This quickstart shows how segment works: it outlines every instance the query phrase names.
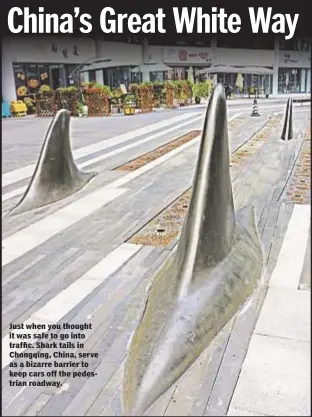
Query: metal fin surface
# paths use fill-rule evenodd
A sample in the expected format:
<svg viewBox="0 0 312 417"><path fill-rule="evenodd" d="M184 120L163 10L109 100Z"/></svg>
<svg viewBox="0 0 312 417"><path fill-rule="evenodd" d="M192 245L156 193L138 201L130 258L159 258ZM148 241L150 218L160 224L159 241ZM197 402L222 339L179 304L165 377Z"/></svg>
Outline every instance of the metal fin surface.
<svg viewBox="0 0 312 417"><path fill-rule="evenodd" d="M76 165L73 156L70 141L70 114L65 108L58 111L50 125L45 138L35 170L28 187L20 201L11 211L8 215L15 215L56 202L78 191L96 175L95 172L86 173L79 170Z"/></svg>
<svg viewBox="0 0 312 417"><path fill-rule="evenodd" d="M258 236L253 210L247 229L236 223L229 166L230 155L227 128L226 102L223 87L219 84L215 89L208 106L202 137L189 210L176 252L167 261L154 278L148 296L143 315L130 342L123 383L123 410L125 415L140 416L183 375L252 294L257 287L261 276L263 264L262 247Z"/></svg>
<svg viewBox="0 0 312 417"><path fill-rule="evenodd" d="M286 141L289 140L293 139L293 132L292 113L292 98L289 98L287 102L284 118L283 128L281 136L281 139Z"/></svg>

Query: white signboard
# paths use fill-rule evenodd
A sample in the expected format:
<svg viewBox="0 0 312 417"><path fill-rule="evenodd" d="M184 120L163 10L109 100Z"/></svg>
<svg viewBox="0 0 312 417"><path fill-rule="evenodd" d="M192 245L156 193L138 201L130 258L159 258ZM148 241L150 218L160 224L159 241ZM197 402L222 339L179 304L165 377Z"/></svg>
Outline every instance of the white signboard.
<svg viewBox="0 0 312 417"><path fill-rule="evenodd" d="M280 51L279 54L279 67L298 68L310 68L311 64L311 55L309 52L289 51Z"/></svg>
<svg viewBox="0 0 312 417"><path fill-rule="evenodd" d="M38 63L56 63L73 64L80 63L96 55L95 42L93 39L87 38L78 38L57 36L53 37L49 36L44 36L34 39L33 37L29 38L13 37L4 40L4 47L8 50L8 54L13 62Z"/></svg>
<svg viewBox="0 0 312 417"><path fill-rule="evenodd" d="M164 47L164 62L168 64L198 64L196 65L205 64L212 64L212 48L182 47Z"/></svg>

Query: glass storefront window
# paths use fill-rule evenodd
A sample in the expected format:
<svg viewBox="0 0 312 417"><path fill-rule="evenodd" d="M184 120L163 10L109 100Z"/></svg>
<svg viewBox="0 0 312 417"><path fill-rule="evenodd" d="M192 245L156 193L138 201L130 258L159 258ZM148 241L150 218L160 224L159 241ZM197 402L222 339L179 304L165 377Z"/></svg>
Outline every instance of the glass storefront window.
<svg viewBox="0 0 312 417"><path fill-rule="evenodd" d="M309 40L305 40L303 41L302 42L302 46L301 51L306 52L308 52L310 49L310 42Z"/></svg>
<svg viewBox="0 0 312 417"><path fill-rule="evenodd" d="M90 70L89 72L88 70L89 76L89 82L95 82L96 80L96 71L94 70Z"/></svg>
<svg viewBox="0 0 312 417"><path fill-rule="evenodd" d="M30 94L32 94L36 92L40 86L40 84L38 74L38 66L34 64L27 64L26 67L26 73L28 90Z"/></svg>
<svg viewBox="0 0 312 417"><path fill-rule="evenodd" d="M291 51L295 51L308 52L310 49L310 40L306 39L297 38L295 39L286 40L284 39L280 39L279 44L279 49L282 50Z"/></svg>
<svg viewBox="0 0 312 417"><path fill-rule="evenodd" d="M49 73L49 69L48 65L38 65L38 71L40 86L43 85L51 86L50 85Z"/></svg>
<svg viewBox="0 0 312 417"><path fill-rule="evenodd" d="M306 87L306 91L307 93L311 93L311 69L307 69L307 74Z"/></svg>
<svg viewBox="0 0 312 417"><path fill-rule="evenodd" d="M310 69L290 68L280 68L278 78L278 93L305 93L309 92L310 88L308 80L310 76Z"/></svg>
<svg viewBox="0 0 312 417"><path fill-rule="evenodd" d="M269 74L242 74L243 80L243 89L246 93L250 87L257 87L261 95L266 94L272 94L272 90L273 76ZM217 82L230 85L233 89L235 91L238 93L240 92L238 87L236 85L237 78L239 73L218 73L217 76Z"/></svg>
<svg viewBox="0 0 312 417"><path fill-rule="evenodd" d="M138 84L142 82L142 75L139 71L139 73L130 72L131 74L131 83L135 83ZM133 66L132 68L134 68Z"/></svg>
<svg viewBox="0 0 312 417"><path fill-rule="evenodd" d="M153 82L157 81L160 82L164 82L165 78L166 79L165 75L165 71L157 71L155 72L150 72L150 81Z"/></svg>
<svg viewBox="0 0 312 417"><path fill-rule="evenodd" d="M187 72L186 70L190 67L171 67L170 65L170 70L166 71L165 74L165 80L183 80L187 79Z"/></svg>
<svg viewBox="0 0 312 417"><path fill-rule="evenodd" d="M134 73L130 71L135 66L123 66L121 67L117 67L107 68L103 69L103 76L104 84L110 86L110 88L118 88L121 84L125 84L127 88L130 83L140 83L142 78L141 73Z"/></svg>
<svg viewBox="0 0 312 417"><path fill-rule="evenodd" d="M51 89L55 89L59 87L64 87L69 85L69 81L68 76L77 65L53 64L40 64L26 63L24 64L14 63L13 67L15 82L17 99L21 100L24 97L30 95L32 96L39 91L41 85L46 85L51 87Z"/></svg>
<svg viewBox="0 0 312 417"><path fill-rule="evenodd" d="M14 64L13 67L15 83L17 100L20 100L25 96L28 94L28 90L27 83L25 65L21 64Z"/></svg>

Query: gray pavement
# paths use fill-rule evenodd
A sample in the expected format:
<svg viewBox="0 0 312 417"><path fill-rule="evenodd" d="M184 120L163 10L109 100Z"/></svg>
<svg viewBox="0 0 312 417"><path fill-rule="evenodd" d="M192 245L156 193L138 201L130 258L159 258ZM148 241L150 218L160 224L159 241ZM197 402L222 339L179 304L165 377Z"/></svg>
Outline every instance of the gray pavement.
<svg viewBox="0 0 312 417"><path fill-rule="evenodd" d="M3 322L2 330L3 370L2 415L45 415L121 415L121 380L129 340L143 310L147 287L155 274L170 254L179 237L169 246L140 246L128 242L136 233L191 186L198 149L198 141L194 140L133 172L120 171L115 168L192 130L200 129L204 109L196 106L188 109L158 112L130 117L72 119L72 140L78 164L85 164L85 170L94 169L100 174L78 193L50 206L12 218L3 218L2 288ZM254 203L265 256L265 269L262 282L250 305L227 325L213 343L178 382L147 411L145 415L280 415L281 411L295 415L309 415L308 371L309 359L306 352L311 343L307 333L310 289L299 290L299 282L309 280L306 254L310 228L306 213L310 208L310 200L297 205L288 197L280 199L286 184L295 177L298 156L310 118L310 108L294 108L294 140L286 144L279 140L282 124L283 104L272 108L262 103L259 118L250 118L251 105L228 107L231 151L247 155L231 166L236 208ZM61 377L62 387L8 386L10 365L8 337L10 323L22 323L28 321L42 323L92 323L92 329L85 331L83 352L95 352L99 355L89 360L88 370L98 373L92 378ZM29 180L50 120L30 118L17 120L8 120L3 123L3 164L2 187L3 215L16 204ZM287 260L291 251L296 269ZM41 352L52 353L53 349L46 346ZM271 118L275 124L268 128ZM294 371L294 380L288 376Z"/></svg>

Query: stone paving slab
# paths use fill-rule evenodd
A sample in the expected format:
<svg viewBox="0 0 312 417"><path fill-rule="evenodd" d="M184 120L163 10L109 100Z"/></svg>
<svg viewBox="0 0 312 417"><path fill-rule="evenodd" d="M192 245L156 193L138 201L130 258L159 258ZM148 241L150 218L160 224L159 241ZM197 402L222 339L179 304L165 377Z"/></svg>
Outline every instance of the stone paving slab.
<svg viewBox="0 0 312 417"><path fill-rule="evenodd" d="M311 318L310 294L306 291L295 291L284 288L271 288L268 292L262 308L260 316L255 329L255 333L260 335L271 336L309 342L311 341L310 329L311 325Z"/></svg>
<svg viewBox="0 0 312 417"><path fill-rule="evenodd" d="M250 344L249 351L249 355L245 361L242 369L239 382L236 388L234 399L232 400L231 407L248 411L257 416L258 412L268 415L309 416L311 411L309 406L310 390L310 343L303 341L281 338L274 338L267 336L255 335Z"/></svg>
<svg viewBox="0 0 312 417"><path fill-rule="evenodd" d="M195 145L130 182L128 191L120 197L52 238L48 241L3 268L4 310L3 336L10 320L24 320L55 297L62 289L66 289L107 254L131 237L139 229L186 190L191 184L198 149ZM147 288L157 270L172 253L177 241L167 248L144 247L119 270L106 280L63 317L63 322L76 323L91 319L95 329L87 334L86 351L99 351L99 358L90 361L90 369L98 370L97 378L74 380L64 379L63 389L27 387L21 392L19 387L7 387L8 367L3 371L3 415L82 415L121 415L120 383L129 339L143 311ZM255 297L253 307L244 315L239 316L226 327L215 342L171 389L153 405L146 415L226 415L248 347L249 341L259 313L265 293L265 288ZM253 202L256 206L259 224L266 251L267 266L266 277L267 281L277 258L292 210L292 204L286 205L278 199L294 160L294 149L299 146L303 136L296 138L286 153L276 132L247 162L243 168L235 173L235 199L238 206ZM8 236L65 206L71 201L123 176L104 168L96 179L82 193L39 212L19 216L16 222L4 220L4 236ZM232 146L238 146L246 141L251 130L259 130L268 118L266 114L247 130L251 118L238 125L232 133ZM295 120L298 133L306 129L307 113L301 112ZM129 154L125 153L122 157L126 163ZM236 404L235 409L246 408Z"/></svg>

